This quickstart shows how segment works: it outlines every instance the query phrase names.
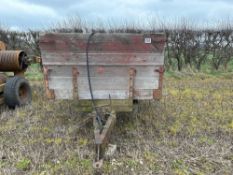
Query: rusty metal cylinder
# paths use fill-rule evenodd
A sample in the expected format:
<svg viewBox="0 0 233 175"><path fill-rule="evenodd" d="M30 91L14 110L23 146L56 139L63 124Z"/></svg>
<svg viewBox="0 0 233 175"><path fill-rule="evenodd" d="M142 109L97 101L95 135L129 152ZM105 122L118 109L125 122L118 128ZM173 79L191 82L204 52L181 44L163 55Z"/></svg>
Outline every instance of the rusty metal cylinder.
<svg viewBox="0 0 233 175"><path fill-rule="evenodd" d="M27 61L27 56L25 52L20 50L21 51L17 51L5 50L4 51L0 51L0 72L17 72L26 70L28 66Z"/></svg>

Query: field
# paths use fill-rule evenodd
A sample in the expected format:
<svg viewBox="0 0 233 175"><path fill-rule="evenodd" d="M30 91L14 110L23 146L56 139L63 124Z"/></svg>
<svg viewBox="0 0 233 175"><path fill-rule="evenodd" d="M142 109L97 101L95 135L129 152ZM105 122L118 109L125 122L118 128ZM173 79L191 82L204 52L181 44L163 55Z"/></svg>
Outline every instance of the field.
<svg viewBox="0 0 233 175"><path fill-rule="evenodd" d="M134 113L124 113L118 114L117 123L111 138L111 143L117 144L117 150L113 157L106 161L103 168L103 174L138 174L142 175L163 174L175 174L180 175L193 174L200 175L209 174L230 175L233 171L233 74L229 73L216 76L201 74L186 74L176 73L165 75L163 97L161 101L149 102L140 102L138 107L135 107ZM46 175L59 174L74 175L78 174L86 175L93 174L92 163L94 152L92 119L86 114L78 111L76 107L79 102L57 101L48 101L44 96L43 84L40 77L32 78L33 72L27 76L32 80L31 83L33 87L33 103L25 107L19 108L15 110L10 110L3 106L1 109L0 122L0 174L15 174Z"/></svg>

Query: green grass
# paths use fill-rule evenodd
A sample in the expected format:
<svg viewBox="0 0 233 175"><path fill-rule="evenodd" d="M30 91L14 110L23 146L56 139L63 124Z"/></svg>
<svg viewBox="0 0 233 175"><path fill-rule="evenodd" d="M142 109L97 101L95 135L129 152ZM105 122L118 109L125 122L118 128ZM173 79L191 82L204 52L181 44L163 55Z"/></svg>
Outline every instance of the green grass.
<svg viewBox="0 0 233 175"><path fill-rule="evenodd" d="M25 158L24 158L20 160L15 164L17 165L15 165L17 169L24 171L29 170L30 169L30 165L31 161L29 159Z"/></svg>
<svg viewBox="0 0 233 175"><path fill-rule="evenodd" d="M39 64L34 64L30 65L25 74L25 75L27 78L27 79L35 81L38 81L43 79L43 75L42 70Z"/></svg>

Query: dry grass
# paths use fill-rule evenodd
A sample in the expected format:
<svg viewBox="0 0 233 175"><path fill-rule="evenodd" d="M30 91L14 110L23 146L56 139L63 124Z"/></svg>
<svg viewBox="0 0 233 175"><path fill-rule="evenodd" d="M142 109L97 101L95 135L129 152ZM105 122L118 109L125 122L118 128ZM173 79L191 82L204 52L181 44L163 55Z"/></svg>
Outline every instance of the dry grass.
<svg viewBox="0 0 233 175"><path fill-rule="evenodd" d="M192 77L174 78L165 78L164 97L160 102L141 102L135 110L133 114L118 114L118 120L111 139L111 143L116 143L118 147L117 153L110 160L105 163L103 170L105 174L176 174L180 175L187 174L195 174L199 175L206 174L232 174L233 170L233 77L228 77L224 78L220 77L216 78L211 78L203 76L190 76ZM93 130L91 121L82 127L81 123L87 116L83 113L79 112L75 107L78 102L59 102L47 101L43 96L43 89L40 83L34 83L33 88L34 90L33 95L34 99L32 105L11 111L2 106L0 120L0 174L33 174L37 175L64 174L93 174L92 161L94 153L93 140Z"/></svg>

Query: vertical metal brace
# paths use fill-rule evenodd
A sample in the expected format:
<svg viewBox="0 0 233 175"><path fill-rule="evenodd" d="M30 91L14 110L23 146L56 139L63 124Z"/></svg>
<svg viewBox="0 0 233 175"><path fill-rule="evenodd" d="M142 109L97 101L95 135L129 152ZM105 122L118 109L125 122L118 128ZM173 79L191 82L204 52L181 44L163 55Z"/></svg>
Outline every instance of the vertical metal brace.
<svg viewBox="0 0 233 175"><path fill-rule="evenodd" d="M130 68L129 73L129 99L133 99L134 97L134 85L135 81L136 71L134 68Z"/></svg>
<svg viewBox="0 0 233 175"><path fill-rule="evenodd" d="M163 75L165 70L163 66L160 66L159 69L154 69L156 70L154 71L159 73L159 82L158 89L155 89L153 92L153 98L156 99L160 99L162 97L162 93L163 79Z"/></svg>
<svg viewBox="0 0 233 175"><path fill-rule="evenodd" d="M43 67L44 75L44 81L45 85L46 95L48 99L55 99L55 97L54 90L49 89L49 72L52 70L47 68L49 67L45 66Z"/></svg>
<svg viewBox="0 0 233 175"><path fill-rule="evenodd" d="M77 67L78 66L73 66L72 69L72 76L73 90L73 99L78 99L79 98L78 93L78 80L77 80L79 73Z"/></svg>

